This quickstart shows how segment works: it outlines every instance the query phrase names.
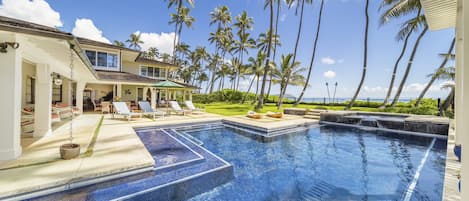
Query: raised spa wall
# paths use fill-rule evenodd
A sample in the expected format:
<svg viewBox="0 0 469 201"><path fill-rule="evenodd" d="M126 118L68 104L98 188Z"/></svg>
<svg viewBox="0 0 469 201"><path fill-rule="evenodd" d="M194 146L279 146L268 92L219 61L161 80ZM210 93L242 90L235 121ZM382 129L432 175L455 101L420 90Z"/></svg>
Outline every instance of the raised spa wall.
<svg viewBox="0 0 469 201"><path fill-rule="evenodd" d="M444 135L448 135L449 123L449 119L435 116L402 114L368 112L346 111L327 111L325 112L321 112L320 117L320 122L326 123L328 122L363 126L381 128L405 131L425 133ZM291 108L293 109L285 109L284 114L305 115L306 111L305 109Z"/></svg>

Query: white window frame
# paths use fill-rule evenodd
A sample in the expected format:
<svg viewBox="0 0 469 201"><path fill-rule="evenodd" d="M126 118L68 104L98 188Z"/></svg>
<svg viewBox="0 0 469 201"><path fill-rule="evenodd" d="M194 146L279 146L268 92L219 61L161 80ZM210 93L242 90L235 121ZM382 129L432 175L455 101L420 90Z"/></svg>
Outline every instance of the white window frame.
<svg viewBox="0 0 469 201"><path fill-rule="evenodd" d="M142 76L155 79L162 78L166 79L168 69L164 67L159 67L144 65L140 65L139 68L139 72L138 72L140 76ZM144 67L149 68L153 68L153 75L154 75L154 69L160 69L160 74L159 72L160 76L156 77L155 76L148 76L148 69L147 71L147 75L142 75L142 68ZM162 73L161 73L161 69L162 69L166 72ZM162 74L164 75L161 76L161 74Z"/></svg>
<svg viewBox="0 0 469 201"><path fill-rule="evenodd" d="M97 63L93 64L92 64L94 68L98 70L115 71L120 71L121 69L121 64L120 62L121 60L119 52L108 51L104 50L92 49L85 49L85 54L86 56L86 51L91 51L95 52L95 62ZM106 66L98 66L98 52L105 53L106 53ZM117 56L117 66L115 67L108 66L108 62L107 64L109 54L112 54Z"/></svg>

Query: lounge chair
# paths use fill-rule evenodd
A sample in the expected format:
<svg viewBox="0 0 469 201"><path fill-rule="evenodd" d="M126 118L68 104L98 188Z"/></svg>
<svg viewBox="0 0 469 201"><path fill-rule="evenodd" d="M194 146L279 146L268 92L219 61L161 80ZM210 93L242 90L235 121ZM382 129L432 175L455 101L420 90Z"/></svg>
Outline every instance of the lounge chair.
<svg viewBox="0 0 469 201"><path fill-rule="evenodd" d="M183 115L191 113L193 111L187 110L183 110L178 103L179 102L173 101L169 101L170 107L171 105L172 111L173 111L177 114L183 114Z"/></svg>
<svg viewBox="0 0 469 201"><path fill-rule="evenodd" d="M248 111L247 117L250 118L257 119L261 119L262 117L262 115L257 113L253 111Z"/></svg>
<svg viewBox="0 0 469 201"><path fill-rule="evenodd" d="M111 103L108 101L102 101L101 104L101 110L102 114L106 113L104 112L111 113Z"/></svg>
<svg viewBox="0 0 469 201"><path fill-rule="evenodd" d="M185 104L189 110L190 110L194 113L195 112L205 112L205 110L201 108L196 108L192 102L193 101L185 101Z"/></svg>
<svg viewBox="0 0 469 201"><path fill-rule="evenodd" d="M281 112L277 112L279 113L268 111L266 114L266 116L273 118L283 118L283 113Z"/></svg>
<svg viewBox="0 0 469 201"><path fill-rule="evenodd" d="M102 107L101 104L97 104L96 101L97 100L91 100L92 103L94 108L94 112L98 111L102 111Z"/></svg>
<svg viewBox="0 0 469 201"><path fill-rule="evenodd" d="M130 121L133 116L139 116L140 119L142 117L142 113L135 113L130 111L125 102L113 102L114 110L113 117L114 119L114 115L121 115L127 118L128 121Z"/></svg>
<svg viewBox="0 0 469 201"><path fill-rule="evenodd" d="M141 110L143 111L143 115L150 115L155 119L157 115L159 115L163 117L167 113L160 111L158 111L153 109L148 101L139 101L138 104L139 105Z"/></svg>

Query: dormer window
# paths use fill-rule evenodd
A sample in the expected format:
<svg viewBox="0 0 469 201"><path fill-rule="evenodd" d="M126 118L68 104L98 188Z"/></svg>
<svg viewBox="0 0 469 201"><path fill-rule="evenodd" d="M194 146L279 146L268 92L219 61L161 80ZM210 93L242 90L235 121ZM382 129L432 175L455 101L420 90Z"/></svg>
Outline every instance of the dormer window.
<svg viewBox="0 0 469 201"><path fill-rule="evenodd" d="M119 70L119 66L118 55L114 53L105 52L90 50L85 50L86 54L92 65L97 69L108 70L112 70L114 71Z"/></svg>

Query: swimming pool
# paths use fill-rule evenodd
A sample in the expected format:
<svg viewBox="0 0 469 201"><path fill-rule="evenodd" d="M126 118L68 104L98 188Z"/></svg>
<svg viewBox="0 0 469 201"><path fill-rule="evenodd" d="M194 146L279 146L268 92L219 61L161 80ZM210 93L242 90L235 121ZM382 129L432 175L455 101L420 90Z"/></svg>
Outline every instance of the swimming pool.
<svg viewBox="0 0 469 201"><path fill-rule="evenodd" d="M192 198L193 201L204 200L351 200L441 200L442 194L446 152L446 141L433 138L428 138L377 131L365 131L353 128L336 126L317 126L300 133L286 135L279 139L267 143L255 140L248 134L232 128L224 127L201 129L185 132L203 142L206 148L233 165L235 177L232 181L207 192Z"/></svg>

